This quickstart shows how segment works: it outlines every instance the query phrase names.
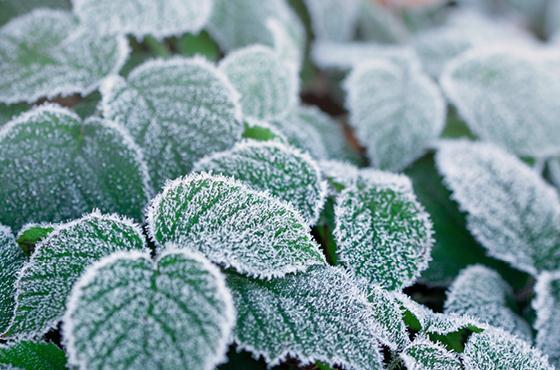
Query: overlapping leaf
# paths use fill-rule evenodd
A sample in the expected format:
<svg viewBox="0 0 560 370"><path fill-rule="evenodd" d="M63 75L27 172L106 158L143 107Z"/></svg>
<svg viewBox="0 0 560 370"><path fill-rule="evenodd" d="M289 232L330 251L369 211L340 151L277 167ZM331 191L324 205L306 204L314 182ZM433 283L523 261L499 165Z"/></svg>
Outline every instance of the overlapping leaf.
<svg viewBox="0 0 560 370"><path fill-rule="evenodd" d="M25 102L33 102L42 97L51 98L60 95L65 96L78 93L85 95L97 88L100 80L112 73L116 73L123 66L128 54L126 39L121 36L100 36L82 28L78 29L78 21L68 12L58 10L38 9L13 20L0 29L0 102L8 103Z"/></svg>
<svg viewBox="0 0 560 370"><path fill-rule="evenodd" d="M463 369L459 357L454 353L449 351L439 344L432 342L426 338L420 337L414 340L399 356L403 361L407 369L422 370L459 370Z"/></svg>
<svg viewBox="0 0 560 370"><path fill-rule="evenodd" d="M237 95L228 80L213 66L201 59L176 59L147 62L133 70L126 81L116 76L107 81L102 88L103 98L103 112L106 117L125 126L144 152L154 186L159 189L168 179L174 179L188 173L195 161L210 153L230 148L241 136L243 129Z"/></svg>
<svg viewBox="0 0 560 370"><path fill-rule="evenodd" d="M64 320L63 333L69 355L69 362L80 369L98 369L115 368L142 369L153 368L210 370L223 360L235 318L232 299L225 285L224 277L218 269L201 256L189 251L166 251L153 262L148 253L132 252L117 252L89 267L72 290Z"/></svg>
<svg viewBox="0 0 560 370"><path fill-rule="evenodd" d="M194 249L201 252L212 261L233 268L242 273L262 277L279 277L291 272L301 271L312 265L325 263L324 257L309 233L309 228L302 217L292 206L265 193L251 189L238 181L219 176L211 176L207 174L195 174L171 182L153 201L148 211L149 232L159 249L164 248L169 241L185 248Z"/></svg>
<svg viewBox="0 0 560 370"><path fill-rule="evenodd" d="M343 42L351 40L354 35L360 9L361 0L304 0L310 15L315 37L320 39Z"/></svg>
<svg viewBox="0 0 560 370"><path fill-rule="evenodd" d="M468 226L471 232L488 251L490 255L508 262L515 267L534 275L541 271L557 269L560 264L560 231L557 227L560 223L560 200L555 190L550 186L531 169L513 156L489 144L460 141L442 143L436 158L438 169L443 176L446 184L453 192L453 197L467 214Z"/></svg>
<svg viewBox="0 0 560 370"><path fill-rule="evenodd" d="M68 369L66 365L67 361L64 351L52 343L28 341L24 341L16 342L5 345L0 345L0 368L7 370L15 369L50 370L63 370Z"/></svg>
<svg viewBox="0 0 560 370"><path fill-rule="evenodd" d="M560 367L560 342L556 339L560 337L560 324L557 319L560 314L560 272L544 273L539 277L535 287L536 296L533 302L533 306L537 315L534 326L537 331L536 342L536 347L548 355L550 363L554 366Z"/></svg>
<svg viewBox="0 0 560 370"><path fill-rule="evenodd" d="M16 289L15 285L18 273L26 260L24 253L18 246L10 229L0 225L0 332L3 332L7 327L12 317L15 304L15 295Z"/></svg>
<svg viewBox="0 0 560 370"><path fill-rule="evenodd" d="M67 298L73 285L88 265L116 251L131 250L141 250L145 248L145 243L140 228L128 221L112 216L103 216L97 213L93 213L75 221L60 226L37 246L36 250L24 267L18 277L17 285L15 315L8 329L4 335L10 337L36 337L40 336L56 325L65 312Z"/></svg>

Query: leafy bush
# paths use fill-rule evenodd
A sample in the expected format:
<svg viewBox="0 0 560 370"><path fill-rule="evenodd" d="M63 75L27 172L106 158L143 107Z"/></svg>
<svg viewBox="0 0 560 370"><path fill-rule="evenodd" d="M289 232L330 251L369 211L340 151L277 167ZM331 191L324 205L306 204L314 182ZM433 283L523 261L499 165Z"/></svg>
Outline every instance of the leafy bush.
<svg viewBox="0 0 560 370"><path fill-rule="evenodd" d="M560 369L560 51L560 0L433 0L0 0L0 369L144 369L261 370L482 369Z"/></svg>

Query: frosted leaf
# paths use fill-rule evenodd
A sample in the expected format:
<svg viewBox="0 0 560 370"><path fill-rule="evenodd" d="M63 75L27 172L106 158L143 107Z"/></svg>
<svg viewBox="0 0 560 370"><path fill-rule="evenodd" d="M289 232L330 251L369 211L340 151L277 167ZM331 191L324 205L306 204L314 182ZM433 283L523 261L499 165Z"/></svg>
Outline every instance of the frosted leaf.
<svg viewBox="0 0 560 370"><path fill-rule="evenodd" d="M377 284L389 290L398 290L413 283L428 264L433 243L432 234L432 226L428 215L416 199L408 177L376 171L371 173L366 179L359 179L355 185L343 191L338 198L335 209L336 225L334 232L338 247L337 254L341 263L367 286Z"/></svg>
<svg viewBox="0 0 560 370"><path fill-rule="evenodd" d="M399 356L403 361L407 369L414 370L459 370L463 369L460 360L457 355L449 351L439 344L435 343L424 337L417 337Z"/></svg>
<svg viewBox="0 0 560 370"><path fill-rule="evenodd" d="M533 308L536 312L536 320L533 325L537 331L536 342L536 347L549 356L550 363L557 367L560 367L560 343L557 338L560 338L560 323L557 321L560 314L560 272L555 272L551 273L544 273L539 276L535 287L536 297L532 303Z"/></svg>
<svg viewBox="0 0 560 370"><path fill-rule="evenodd" d="M21 113L22 113L29 109L29 106L26 104L14 104L8 105L0 103L0 127L2 126Z"/></svg>
<svg viewBox="0 0 560 370"><path fill-rule="evenodd" d="M310 15L312 23L314 35L319 39L344 42L352 39L354 35L361 4L361 0L305 0L304 2Z"/></svg>
<svg viewBox="0 0 560 370"><path fill-rule="evenodd" d="M15 293L16 289L15 285L18 274L27 258L18 246L10 229L0 225L0 333L6 329L12 317L15 304Z"/></svg>
<svg viewBox="0 0 560 370"><path fill-rule="evenodd" d="M382 332L373 315L371 304L341 269L328 266L315 266L306 272L268 281L252 279L233 274L228 275L227 283L232 292L237 313L237 322L233 338L239 347L264 358L269 366L277 365L288 356L297 358L303 365L319 361L334 365L341 365L350 369L383 369L377 336Z"/></svg>
<svg viewBox="0 0 560 370"><path fill-rule="evenodd" d="M95 118L83 122L78 116L66 109L46 104L20 116L0 129L0 191L0 198L4 202L0 210L0 221L16 229L29 222L57 222L75 218L96 208L106 212L114 212L138 219L142 219L142 211L149 198L151 190L149 185L146 167L139 149L121 128L112 123Z"/></svg>
<svg viewBox="0 0 560 370"><path fill-rule="evenodd" d="M266 120L282 117L291 111L297 103L299 86L297 71L292 65L284 62L275 51L265 46L255 45L232 52L220 62L220 68L229 79L234 87L240 94L240 102L244 116Z"/></svg>
<svg viewBox="0 0 560 370"><path fill-rule="evenodd" d="M24 253L28 256L32 255L34 251L36 245L54 231L56 227L56 224L42 223L31 223L23 226L18 233L16 237L16 241L18 245Z"/></svg>
<svg viewBox="0 0 560 370"><path fill-rule="evenodd" d="M267 22L267 27L272 36L273 43L272 44L273 48L279 56L285 63L290 64L297 70L300 70L303 59L303 51L300 40L298 35L291 31L286 24L275 18L270 18Z"/></svg>
<svg viewBox="0 0 560 370"><path fill-rule="evenodd" d="M373 42L397 43L406 41L409 32L404 23L399 17L387 8L376 2L372 1L363 1L359 10L358 21L358 31L360 38Z"/></svg>
<svg viewBox="0 0 560 370"><path fill-rule="evenodd" d="M548 161L548 168L552 183L556 186L556 187L560 192L560 158L553 158Z"/></svg>
<svg viewBox="0 0 560 370"><path fill-rule="evenodd" d="M345 83L347 98L346 104L350 112L350 124L355 127L357 137L366 147L372 163L377 167L388 170L401 170L423 154L426 150L439 136L445 125L446 111L445 102L436 85L417 68L404 68L384 60L372 60L361 65L352 71Z"/></svg>
<svg viewBox="0 0 560 370"><path fill-rule="evenodd" d="M475 49L452 61L446 68L442 76L441 83L447 96L457 108L471 130L483 140L495 143L519 155L534 156L548 156L560 153L560 135L557 118L560 114L560 107L554 97L560 96L560 78L538 58L538 54L527 49L523 51L511 51L500 49L485 50Z"/></svg>
<svg viewBox="0 0 560 370"><path fill-rule="evenodd" d="M72 290L63 323L63 335L69 356L69 363L81 369L157 369L193 369L210 370L223 361L235 318L233 303L221 272L202 256L186 250L171 250L160 255L154 263L148 253L132 252L117 252L92 265L81 277Z"/></svg>
<svg viewBox="0 0 560 370"><path fill-rule="evenodd" d="M557 269L560 264L560 200L554 189L550 186L531 169L515 157L490 144L456 141L458 142L446 142L441 145L436 157L436 164L448 188L453 191L453 197L467 214L467 226L473 235L487 250L490 255L507 262L519 269L534 275L541 271Z"/></svg>
<svg viewBox="0 0 560 370"><path fill-rule="evenodd" d="M194 171L199 172L207 172L237 179L254 189L267 192L290 204L301 213L308 224L313 225L317 220L325 199L326 185L321 179L320 171L317 164L307 155L280 143L268 142L263 143L255 142L243 142L238 144L231 150L210 155L195 164Z"/></svg>
<svg viewBox="0 0 560 370"><path fill-rule="evenodd" d="M241 273L261 277L279 277L291 272L301 271L314 264L324 264L325 260L318 246L311 238L309 228L303 218L292 206L265 193L251 189L237 180L205 174L196 174L168 183L164 190L153 200L148 212L149 233L160 250L168 243L173 242L186 248L198 250L212 261L228 267L232 267Z"/></svg>
<svg viewBox="0 0 560 370"><path fill-rule="evenodd" d="M529 325L508 306L513 300L513 293L511 287L494 271L481 265L473 265L463 270L453 283L447 293L447 298L445 302L445 312L474 317L482 322L502 329L530 342L532 337Z"/></svg>
<svg viewBox="0 0 560 370"><path fill-rule="evenodd" d="M336 195L345 189L354 185L360 176L360 170L352 164L338 161L320 161L319 164L323 177L328 181L329 187L329 195Z"/></svg>
<svg viewBox="0 0 560 370"><path fill-rule="evenodd" d="M105 82L102 88L103 99L102 104L104 116L126 127L136 142L143 150L154 186L158 189L169 179L174 179L190 172L195 161L213 152L229 149L241 136L243 128L237 94L225 76L212 65L202 59L181 59L177 58L165 61L159 60L146 62L132 71L126 81L116 75Z"/></svg>
<svg viewBox="0 0 560 370"><path fill-rule="evenodd" d="M23 1L19 0L2 0L1 3L2 7L2 11L0 14L0 26L17 16L25 14L37 8L66 9L70 8L68 0L27 0Z"/></svg>
<svg viewBox="0 0 560 370"><path fill-rule="evenodd" d="M25 102L33 102L42 97L51 98L61 95L65 96L77 93L86 95L95 90L101 79L112 73L117 73L123 65L128 55L129 49L125 38L121 36L99 36L82 28L78 29L78 23L70 13L58 10L39 9L10 21L0 29L0 102L8 103Z"/></svg>
<svg viewBox="0 0 560 370"><path fill-rule="evenodd" d="M317 159L350 159L352 156L341 125L324 112L313 106L299 105L285 117L272 121L271 124L279 129L287 138L290 144L304 151L306 151L313 157Z"/></svg>
<svg viewBox="0 0 560 370"><path fill-rule="evenodd" d="M65 370L67 361L64 351L52 343L28 341L23 341L10 343L4 345L0 345L0 368L4 370L17 369L50 370Z"/></svg>
<svg viewBox="0 0 560 370"><path fill-rule="evenodd" d="M538 350L532 347L524 341L501 330L493 328L490 328L481 333L475 333L471 335L465 347L465 350L462 356L464 365L466 369L479 370L485 370L489 369L498 370L523 369L540 370L552 370L554 369L548 362L546 357Z"/></svg>
<svg viewBox="0 0 560 370"><path fill-rule="evenodd" d="M410 344L407 328L403 319L403 312L399 301L395 299L393 293L387 291L377 286L371 286L367 293L368 300L372 306L371 312L376 323L377 337L381 342L392 350L401 350Z"/></svg>
<svg viewBox="0 0 560 370"><path fill-rule="evenodd" d="M115 216L104 216L98 213L93 213L80 219L60 226L37 246L34 253L19 274L17 284L15 316L8 329L4 335L10 337L39 337L57 324L65 311L67 298L73 285L88 265L116 251L129 250L145 250L145 242L140 228L129 221Z"/></svg>
<svg viewBox="0 0 560 370"><path fill-rule="evenodd" d="M74 13L78 16L84 26L101 34L131 34L139 38L148 35L152 35L158 38L181 34L186 32L197 33L204 27L210 16L214 0L122 0L118 1L106 0L72 0Z"/></svg>

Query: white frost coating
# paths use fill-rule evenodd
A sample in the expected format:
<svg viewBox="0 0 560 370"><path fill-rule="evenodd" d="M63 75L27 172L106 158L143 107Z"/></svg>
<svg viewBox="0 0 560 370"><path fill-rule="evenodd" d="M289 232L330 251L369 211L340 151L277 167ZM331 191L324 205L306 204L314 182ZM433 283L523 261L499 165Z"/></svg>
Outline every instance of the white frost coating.
<svg viewBox="0 0 560 370"><path fill-rule="evenodd" d="M333 365L343 365L344 369L365 370L383 369L382 358L379 351L378 334L383 332L373 314L373 308L366 298L342 269L329 266L316 266L303 273L289 275L283 278L269 281L256 280L232 274L228 275L227 283L231 290L238 315L236 327L234 331L234 339L239 347L264 358L270 367L278 364L288 357L296 357L303 365L321 361Z"/></svg>
<svg viewBox="0 0 560 370"><path fill-rule="evenodd" d="M84 122L73 112L56 105L42 105L19 116L0 129L0 184L0 198L5 202L0 211L0 221L17 229L29 222L60 222L81 216L85 212L98 208L105 212L115 212L141 220L143 209L151 194L146 168L141 152L126 132L113 123L95 117Z"/></svg>
<svg viewBox="0 0 560 370"><path fill-rule="evenodd" d="M406 176L391 174L379 171L368 171L355 185L344 190L338 197L335 208L336 225L334 235L338 246L337 255L340 261L364 286L378 285L394 292L412 284L422 271L427 268L433 243L433 231L429 216L414 195L410 181Z"/></svg>
<svg viewBox="0 0 560 370"><path fill-rule="evenodd" d="M203 58L185 59L181 57L168 60L157 60L146 62L132 71L126 80L115 75L104 81L101 90L103 97L101 104L104 116L124 126L144 152L154 187L158 189L169 179L174 179L189 173L195 161L213 152L229 149L241 136L243 129L238 95L225 75Z"/></svg>
<svg viewBox="0 0 560 370"><path fill-rule="evenodd" d="M265 120L280 118L289 113L298 102L299 81L297 71L292 63L287 63L271 48L259 45L253 45L228 54L220 63L220 69L229 79L234 87L239 93L241 97L240 103L244 116Z"/></svg>
<svg viewBox="0 0 560 370"><path fill-rule="evenodd" d="M53 98L60 95L66 96L78 93L84 96L94 91L105 76L118 72L125 62L129 53L128 43L123 36L98 36L93 33L78 27L78 23L69 12L44 9L38 9L13 20L0 29L0 102L8 103L25 102L34 102L42 97Z"/></svg>
<svg viewBox="0 0 560 370"><path fill-rule="evenodd" d="M560 265L560 200L556 191L529 167L513 156L490 144L461 141L442 143L436 157L437 168L461 209L467 213L467 225L471 233L487 250L489 254L535 276L540 272L557 270Z"/></svg>
<svg viewBox="0 0 560 370"><path fill-rule="evenodd" d="M360 176L360 170L355 166L346 162L327 160L319 161L319 166L321 170L323 178L327 179L329 186L328 191L330 196L336 195L343 190L354 185Z"/></svg>
<svg viewBox="0 0 560 370"><path fill-rule="evenodd" d="M533 339L528 323L515 313L508 305L513 298L513 292L510 286L495 271L481 265L473 265L463 270L452 284L447 293L444 312L472 316L484 323L500 328L529 342Z"/></svg>
<svg viewBox="0 0 560 370"><path fill-rule="evenodd" d="M318 39L342 42L349 41L353 38L362 1L360 0L305 0L304 2L310 15L314 34Z"/></svg>
<svg viewBox="0 0 560 370"><path fill-rule="evenodd" d="M193 172L206 172L234 178L257 190L268 192L290 204L301 213L309 225L315 224L325 201L326 191L326 184L321 178L321 174L317 163L308 155L293 148L277 142L262 142L246 141L237 144L232 150L209 155L195 164L193 168Z"/></svg>
<svg viewBox="0 0 560 370"><path fill-rule="evenodd" d="M454 353L448 350L439 343L435 343L423 336L419 336L401 353L399 355L408 370L459 370L463 369L459 357Z"/></svg>
<svg viewBox="0 0 560 370"><path fill-rule="evenodd" d="M290 204L273 197L266 193L254 190L234 179L202 173L192 175L169 182L163 191L152 202L147 211L148 232L160 250L170 241L183 247L200 251L212 261L228 267L232 267L241 273L262 278L280 277L292 272L304 271L311 265L326 264L325 259L318 246L311 237L310 230L302 216Z"/></svg>
<svg viewBox="0 0 560 370"><path fill-rule="evenodd" d="M235 313L232 298L221 272L199 253L171 248L152 262L148 253L132 252L117 252L101 260L88 268L74 287L68 301L68 309L64 317L63 334L69 358L69 363L81 369L125 368L130 369L175 368L210 370L225 360L225 354L235 321Z"/></svg>
<svg viewBox="0 0 560 370"><path fill-rule="evenodd" d="M197 33L205 26L212 12L213 0L120 0L116 1L110 0L72 0L74 12L84 26L101 34L131 34L140 39L147 34L160 39L168 36L179 35L186 32Z"/></svg>
<svg viewBox="0 0 560 370"><path fill-rule="evenodd" d="M534 323L534 327L537 332L536 341L536 347L549 356L550 363L556 367L560 367L560 341L557 340L560 338L560 323L557 318L560 317L560 272L557 271L552 273L544 273L540 275L535 286L535 290L536 296L532 303L532 306L536 313L536 319Z"/></svg>
<svg viewBox="0 0 560 370"><path fill-rule="evenodd" d="M450 62L441 76L441 84L447 96L456 107L472 131L483 140L495 143L518 155L542 157L560 154L560 132L557 118L560 114L560 107L555 96L560 96L560 80L554 70L543 63L539 53L529 48L521 49L502 49L498 48L482 49L475 48Z"/></svg>
<svg viewBox="0 0 560 370"><path fill-rule="evenodd" d="M425 153L426 149L438 138L444 128L446 116L446 107L445 102L438 88L420 69L403 67L385 60L378 59L365 62L354 69L345 82L347 97L346 104L350 112L350 124L355 128L358 139L366 146L370 159L376 167L386 170L401 170Z"/></svg>
<svg viewBox="0 0 560 370"><path fill-rule="evenodd" d="M298 40L294 36L281 21L275 18L269 18L266 24L267 27L272 36L273 42L272 44L274 49L279 56L285 63L290 64L299 72L303 61L302 50Z"/></svg>
<svg viewBox="0 0 560 370"><path fill-rule="evenodd" d="M495 328L489 328L480 333L475 333L471 335L465 347L462 357L465 368L471 370L486 370L490 369L497 370L523 369L540 370L554 370L547 360L546 356L526 342L499 329Z"/></svg>
<svg viewBox="0 0 560 370"><path fill-rule="evenodd" d="M10 228L0 225L0 332L4 332L8 325L12 317L15 304L16 285L17 276L26 259L25 255L16 243Z"/></svg>
<svg viewBox="0 0 560 370"><path fill-rule="evenodd" d="M102 215L96 211L70 223L59 225L56 229L37 245L35 251L18 275L17 285L15 314L8 329L3 335L12 338L24 338L39 337L55 326L64 314L67 297L74 283L89 264L115 251L128 250L145 250L146 246L141 228L129 220L116 215Z"/></svg>

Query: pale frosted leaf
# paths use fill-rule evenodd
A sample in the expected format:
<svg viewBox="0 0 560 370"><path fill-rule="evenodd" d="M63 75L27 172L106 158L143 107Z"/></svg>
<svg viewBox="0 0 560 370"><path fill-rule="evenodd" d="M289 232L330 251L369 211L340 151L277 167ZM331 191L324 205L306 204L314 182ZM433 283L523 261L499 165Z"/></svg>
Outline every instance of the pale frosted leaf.
<svg viewBox="0 0 560 370"><path fill-rule="evenodd" d="M65 370L67 361L64 351L52 343L28 341L24 341L14 342L0 346L0 368L8 370L15 369L50 370Z"/></svg>
<svg viewBox="0 0 560 370"><path fill-rule="evenodd" d="M407 40L409 32L401 18L399 16L375 1L362 1L358 17L358 28L360 38L373 42L394 43L398 43Z"/></svg>
<svg viewBox="0 0 560 370"><path fill-rule="evenodd" d="M481 265L473 265L463 270L452 284L447 293L444 312L471 316L482 322L502 329L530 342L532 336L530 326L508 306L514 301L512 288L494 271Z"/></svg>
<svg viewBox="0 0 560 370"><path fill-rule="evenodd" d="M269 366L276 365L288 356L295 357L304 365L319 361L331 364L338 364L350 369L379 369L383 368L377 337L382 332L374 317L370 303L341 269L328 266L315 266L306 272L268 281L252 279L234 274L228 275L228 286L232 291L237 314L237 323L234 332L234 339L238 346L264 358Z"/></svg>
<svg viewBox="0 0 560 370"><path fill-rule="evenodd" d="M126 80L116 76L109 79L102 87L103 100L102 104L104 116L121 124L128 129L136 142L143 149L154 186L159 189L169 179L174 179L190 172L195 161L213 152L228 149L241 137L243 128L237 94L225 76L212 65L202 59L175 59L146 62L132 71Z"/></svg>
<svg viewBox="0 0 560 370"><path fill-rule="evenodd" d="M454 353L449 351L439 344L435 343L424 337L418 337L399 355L408 370L459 370L463 369L459 357Z"/></svg>
<svg viewBox="0 0 560 370"><path fill-rule="evenodd" d="M16 229L29 222L58 222L78 217L96 208L108 213L115 212L141 220L143 209L148 200L151 191L148 181L147 170L140 151L126 132L113 123L94 118L84 122L72 112L58 106L44 105L16 118L0 130L0 196L4 203L0 210L0 221Z"/></svg>
<svg viewBox="0 0 560 370"><path fill-rule="evenodd" d="M560 200L554 189L550 186L531 169L515 157L490 144L457 141L442 143L436 157L438 170L444 178L444 182L453 193L453 197L467 214L467 226L476 239L485 247L490 255L510 263L514 267L534 275L540 271L557 269L560 265Z"/></svg>
<svg viewBox="0 0 560 370"><path fill-rule="evenodd" d="M27 13L37 8L63 9L65 10L70 9L70 3L66 0L24 0L26 1L18 0L1 0L0 3L2 7L2 12L0 12L0 25L4 24L13 18Z"/></svg>
<svg viewBox="0 0 560 370"><path fill-rule="evenodd" d="M194 171L199 172L206 172L235 178L246 184L253 189L267 192L290 204L301 213L308 224L313 225L317 220L325 199L326 185L321 179L320 171L315 161L308 156L288 146L279 143L269 142L262 143L256 142L243 142L236 145L232 150L216 153L204 158L195 164Z"/></svg>
<svg viewBox="0 0 560 370"><path fill-rule="evenodd" d="M560 338L560 323L557 318L560 317L560 272L554 272L552 273L544 273L540 275L535 286L536 297L532 303L532 305L537 314L534 326L537 332L536 341L536 347L549 356L550 363L556 367L560 367L560 341L557 339Z"/></svg>
<svg viewBox="0 0 560 370"><path fill-rule="evenodd" d="M220 271L202 256L186 250L172 250L161 255L155 261L151 260L149 254L137 252L117 252L89 267L73 288L68 303L68 310L64 317L63 334L69 356L69 362L80 369L193 369L210 370L223 360L235 318L232 298L226 287L224 278Z"/></svg>
<svg viewBox="0 0 560 370"><path fill-rule="evenodd" d="M270 18L267 22L267 27L272 36L273 41L272 45L274 49L279 56L285 63L290 64L297 70L299 71L303 62L303 51L298 34L291 31L288 25L275 18Z"/></svg>
<svg viewBox="0 0 560 370"><path fill-rule="evenodd" d="M304 219L292 206L265 193L251 189L237 180L204 174L195 174L169 183L163 191L153 201L148 211L149 232L159 249L164 248L167 243L172 242L188 248L200 251L212 261L252 276L267 277L279 277L291 272L301 271L314 264L324 264L325 260L317 245L312 239Z"/></svg>
<svg viewBox="0 0 560 370"><path fill-rule="evenodd" d="M338 198L335 209L336 225L334 232L338 247L337 254L341 263L367 286L378 285L390 290L398 290L413 283L428 264L433 243L432 234L432 227L429 217L414 195L410 181L407 177L372 170L365 178L359 179L355 185L343 191Z"/></svg>
<svg viewBox="0 0 560 370"><path fill-rule="evenodd" d="M546 30L548 34L551 38L560 36L560 0L551 0L548 5L546 21Z"/></svg>
<svg viewBox="0 0 560 370"><path fill-rule="evenodd" d="M115 216L104 216L98 213L93 213L78 220L58 226L47 238L40 242L30 260L26 263L18 276L16 298L15 316L5 334L9 337L39 337L57 324L65 311L67 298L73 285L88 265L116 251L145 249L145 242L140 228L129 221Z"/></svg>
<svg viewBox="0 0 560 370"><path fill-rule="evenodd" d="M557 118L560 114L560 108L555 97L560 95L560 78L547 66L542 63L537 53L528 49L513 50L499 49L475 49L455 59L447 66L442 76L441 83L447 96L457 108L471 130L483 140L495 143L519 155L534 156L548 156L560 153L560 132Z"/></svg>
<svg viewBox="0 0 560 370"><path fill-rule="evenodd" d="M61 95L65 96L75 94L87 95L96 89L101 79L110 74L118 72L123 65L128 55L129 49L125 38L121 36L99 36L78 26L76 19L68 12L57 10L39 9L10 21L0 29L0 102L8 103L23 102L33 102L42 97L52 98Z"/></svg>
<svg viewBox="0 0 560 370"><path fill-rule="evenodd" d="M306 0L304 1L311 18L314 36L319 39L344 42L349 41L353 38L355 31L358 17L362 0Z"/></svg>
<svg viewBox="0 0 560 370"><path fill-rule="evenodd" d="M350 112L350 124L354 126L357 137L367 149L372 163L377 167L388 170L401 170L423 154L426 150L439 136L445 124L446 112L445 102L436 85L418 69L411 67L407 68L382 60L373 60L356 67L346 81L347 100L346 104Z"/></svg>
<svg viewBox="0 0 560 370"><path fill-rule="evenodd" d="M10 229L4 226L0 225L0 333L5 331L13 315L13 311L15 306L15 299L17 275L25 262L26 258L23 252L18 246Z"/></svg>
<svg viewBox="0 0 560 370"><path fill-rule="evenodd" d="M160 38L181 34L186 32L197 33L204 27L210 16L214 0L120 0L116 1L108 0L72 0L74 12L84 26L101 34L131 34L139 38L150 35Z"/></svg>
<svg viewBox="0 0 560 370"><path fill-rule="evenodd" d="M297 71L293 65L286 63L272 48L257 45L241 49L231 53L221 61L220 68L229 79L234 87L240 94L240 102L244 116L266 120L282 117L289 113L295 106L298 100L299 85Z"/></svg>
<svg viewBox="0 0 560 370"><path fill-rule="evenodd" d="M462 355L464 365L466 369L473 370L508 370L512 369L551 370L555 369L548 362L546 356L536 349L531 347L528 343L499 329L493 328L489 328L481 333L475 333L471 335L465 347L465 351Z"/></svg>

